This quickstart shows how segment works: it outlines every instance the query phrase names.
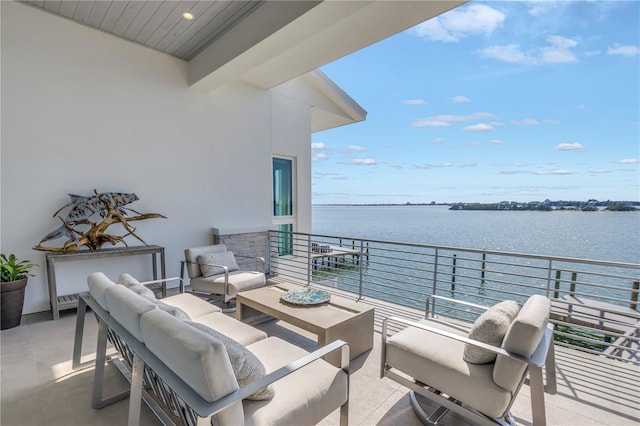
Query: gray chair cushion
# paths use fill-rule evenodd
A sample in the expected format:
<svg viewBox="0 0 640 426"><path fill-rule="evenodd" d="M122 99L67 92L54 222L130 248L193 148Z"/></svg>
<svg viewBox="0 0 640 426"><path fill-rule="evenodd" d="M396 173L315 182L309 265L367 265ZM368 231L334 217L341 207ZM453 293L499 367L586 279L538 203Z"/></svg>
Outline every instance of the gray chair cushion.
<svg viewBox="0 0 640 426"><path fill-rule="evenodd" d="M220 274L224 272L219 266L212 266L215 265L226 266L229 272L238 270L239 268L232 251L225 251L220 253L214 253L198 256L197 261L199 264L202 276L207 277Z"/></svg>
<svg viewBox="0 0 640 426"><path fill-rule="evenodd" d="M265 367L257 357L243 346L234 340L201 323L188 321L187 324L203 332L217 340L221 341L224 345L239 386L243 387L259 379L265 375ZM246 399L255 400L265 400L273 398L274 394L273 388L269 386L251 395Z"/></svg>
<svg viewBox="0 0 640 426"><path fill-rule="evenodd" d="M518 304L514 301L503 301L491 307L479 316L473 325L469 333L468 337L472 339L498 347L501 347L504 338L511 324L518 312ZM496 354L492 352L478 347L471 344L465 344L463 359L467 362L475 364L484 364L492 362L496 359Z"/></svg>
<svg viewBox="0 0 640 426"><path fill-rule="evenodd" d="M197 256L204 255L214 253L218 253L226 251L226 245L222 244L218 244L216 245L211 245L205 246L186 249L184 251L186 263L186 267L189 278L201 276L200 266L197 263Z"/></svg>

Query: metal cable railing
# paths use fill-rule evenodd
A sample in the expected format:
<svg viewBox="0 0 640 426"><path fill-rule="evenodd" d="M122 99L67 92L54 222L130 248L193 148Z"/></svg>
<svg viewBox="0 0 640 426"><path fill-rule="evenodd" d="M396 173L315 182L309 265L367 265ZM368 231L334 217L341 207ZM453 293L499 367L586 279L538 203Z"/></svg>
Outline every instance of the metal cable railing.
<svg viewBox="0 0 640 426"><path fill-rule="evenodd" d="M375 299L396 304L403 307L423 310L427 294L437 294L488 306L508 298L522 303L532 294L541 294L551 298L556 344L579 349L583 351L640 364L640 314L637 297L640 292L640 264L603 261L453 247L417 244L278 231L270 231L268 267L270 274L304 283L321 285L352 293L359 299ZM469 321L473 318L473 312L457 309L441 301L434 307L438 314Z"/></svg>

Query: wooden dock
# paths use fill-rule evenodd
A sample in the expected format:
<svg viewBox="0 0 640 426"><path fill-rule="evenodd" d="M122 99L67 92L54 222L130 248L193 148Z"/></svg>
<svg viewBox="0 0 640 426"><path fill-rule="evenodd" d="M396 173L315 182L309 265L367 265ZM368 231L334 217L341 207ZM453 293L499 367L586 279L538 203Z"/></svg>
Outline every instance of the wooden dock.
<svg viewBox="0 0 640 426"><path fill-rule="evenodd" d="M323 246L319 245L316 251L316 247L312 247L311 258L314 269L318 269L319 266L335 267L339 266L339 262L345 263L345 259L350 256L353 263L357 265L359 264L361 254L359 250L354 249L350 249L346 247L327 245Z"/></svg>
<svg viewBox="0 0 640 426"><path fill-rule="evenodd" d="M574 295L572 296L568 295L553 301L552 305L551 318L570 323L600 330L623 334L633 329L637 328L640 321L640 312L629 307L620 306Z"/></svg>

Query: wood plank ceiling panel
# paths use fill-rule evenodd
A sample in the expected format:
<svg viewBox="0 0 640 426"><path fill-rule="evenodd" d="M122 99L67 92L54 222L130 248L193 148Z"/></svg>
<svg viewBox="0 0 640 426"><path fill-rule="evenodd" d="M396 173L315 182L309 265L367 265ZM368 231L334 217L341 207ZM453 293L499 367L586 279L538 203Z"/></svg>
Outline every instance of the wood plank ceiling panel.
<svg viewBox="0 0 640 426"><path fill-rule="evenodd" d="M121 0L75 1L71 0L53 1L17 0L21 2L76 21L126 39L169 54L184 60L189 60L262 4L263 1L252 0L244 1L212 0L170 0L166 1L152 0L125 1ZM189 12L195 16L193 20L183 18L183 12Z"/></svg>

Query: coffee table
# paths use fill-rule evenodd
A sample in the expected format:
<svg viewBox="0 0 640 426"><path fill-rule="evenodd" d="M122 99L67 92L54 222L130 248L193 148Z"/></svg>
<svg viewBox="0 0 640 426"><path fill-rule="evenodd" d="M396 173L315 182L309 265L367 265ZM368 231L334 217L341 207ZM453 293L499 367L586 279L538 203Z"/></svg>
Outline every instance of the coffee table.
<svg viewBox="0 0 640 426"><path fill-rule="evenodd" d="M305 288L299 285L291 283L280 283L275 285L241 292L236 295L236 319L243 321L256 315L256 311L286 322L317 335L318 348L339 339L347 342L350 347L350 355L352 359L371 349L373 344L374 308L342 297L331 295L330 301L319 305L296 305L282 301L281 296L288 290ZM325 359L335 365L340 365L339 352L333 352Z"/></svg>

